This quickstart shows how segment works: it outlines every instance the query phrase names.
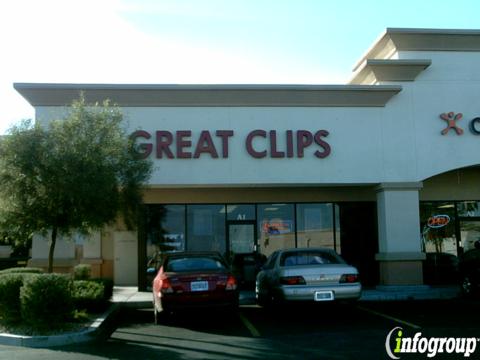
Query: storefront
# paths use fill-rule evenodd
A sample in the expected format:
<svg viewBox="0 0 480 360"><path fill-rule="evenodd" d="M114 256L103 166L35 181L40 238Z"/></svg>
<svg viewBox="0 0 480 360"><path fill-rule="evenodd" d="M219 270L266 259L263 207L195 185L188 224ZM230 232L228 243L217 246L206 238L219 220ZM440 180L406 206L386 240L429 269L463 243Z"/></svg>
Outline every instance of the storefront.
<svg viewBox="0 0 480 360"><path fill-rule="evenodd" d="M79 262L91 263L98 275L113 277L116 283L147 287L148 273L159 253L183 250L217 250L239 264L245 282L251 281L255 261L279 248L323 246L333 248L359 269L365 285L398 285L435 284L453 281L456 260L479 237L480 163L480 31L447 30L387 29L355 67L352 80L346 85L157 85L15 84L15 88L36 108L36 121L46 121L61 114L69 103L83 91L88 101L110 99L121 106L140 153L154 161L155 171L145 191L145 212L138 231L128 232L120 224L105 229L90 239L62 242L56 254L58 268L66 269ZM46 261L46 241L37 236L34 240L32 264L43 266Z"/></svg>

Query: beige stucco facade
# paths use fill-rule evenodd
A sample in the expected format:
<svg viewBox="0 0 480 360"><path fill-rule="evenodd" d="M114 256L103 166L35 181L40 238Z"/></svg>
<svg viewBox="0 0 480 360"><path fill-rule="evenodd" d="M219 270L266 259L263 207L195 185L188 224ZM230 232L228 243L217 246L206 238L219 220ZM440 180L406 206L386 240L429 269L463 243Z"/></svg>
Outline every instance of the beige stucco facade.
<svg viewBox="0 0 480 360"><path fill-rule="evenodd" d="M375 203L377 234L375 260L380 272L379 285L414 285L423 283L422 264L426 257L421 240L420 203L435 201L480 201L480 109L478 98L480 91L480 30L387 29L355 67L351 82L345 85L120 85L98 84L15 84L16 88L36 109L37 121L46 122L65 113L68 104L83 91L88 101L101 101L108 98L119 104L132 132L139 131L137 140L154 163L154 173L144 192L145 204L192 204L332 203ZM116 278L120 266L129 267L145 252L140 234L127 233L120 223L105 228L89 242L84 242L81 255L74 242L59 244L56 255L56 268L65 271L78 262L91 262L96 275ZM45 241L38 239L34 241L32 265L45 265ZM125 278L118 282L135 284L135 280ZM143 268L139 266L139 279Z"/></svg>

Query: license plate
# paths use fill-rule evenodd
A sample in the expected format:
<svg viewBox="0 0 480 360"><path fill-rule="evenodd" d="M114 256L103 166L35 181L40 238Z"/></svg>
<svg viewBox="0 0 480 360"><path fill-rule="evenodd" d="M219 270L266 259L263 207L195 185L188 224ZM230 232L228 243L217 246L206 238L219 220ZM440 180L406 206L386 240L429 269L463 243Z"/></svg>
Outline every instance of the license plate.
<svg viewBox="0 0 480 360"><path fill-rule="evenodd" d="M333 291L316 291L314 295L314 300L317 301L330 301L334 300L334 296Z"/></svg>
<svg viewBox="0 0 480 360"><path fill-rule="evenodd" d="M195 282L191 282L191 290L192 292L201 291L208 291L208 281L197 281Z"/></svg>

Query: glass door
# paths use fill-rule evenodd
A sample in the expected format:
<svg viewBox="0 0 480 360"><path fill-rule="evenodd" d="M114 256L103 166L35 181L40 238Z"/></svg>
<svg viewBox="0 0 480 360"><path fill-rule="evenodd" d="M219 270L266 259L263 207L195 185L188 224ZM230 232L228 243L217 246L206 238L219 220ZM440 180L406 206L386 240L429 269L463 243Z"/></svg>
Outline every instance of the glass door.
<svg viewBox="0 0 480 360"><path fill-rule="evenodd" d="M229 248L230 252L237 254L246 254L255 252L255 222L228 222L228 230Z"/></svg>
<svg viewBox="0 0 480 360"><path fill-rule="evenodd" d="M257 272L260 265L258 263L258 255L256 252L256 225L255 221L247 221L240 220L236 221L227 221L227 234L229 253L229 257L232 267L232 269L241 287L246 288L250 288L254 286Z"/></svg>

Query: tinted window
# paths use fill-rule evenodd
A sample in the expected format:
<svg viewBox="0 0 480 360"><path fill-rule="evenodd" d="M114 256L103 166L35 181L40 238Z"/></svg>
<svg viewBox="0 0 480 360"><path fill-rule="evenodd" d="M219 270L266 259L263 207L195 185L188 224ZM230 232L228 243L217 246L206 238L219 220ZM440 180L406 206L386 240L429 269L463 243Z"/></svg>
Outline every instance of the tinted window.
<svg viewBox="0 0 480 360"><path fill-rule="evenodd" d="M338 257L335 253L331 252L318 251L314 251L308 252L302 251L300 252L289 252L283 254L280 260L280 266L286 266L284 267L295 266L309 265L332 264L338 264L343 263L342 259Z"/></svg>
<svg viewBox="0 0 480 360"><path fill-rule="evenodd" d="M177 258L169 259L165 267L165 271L170 272L184 272L202 270L218 270L225 269L224 265L219 259L206 257L181 257Z"/></svg>
<svg viewBox="0 0 480 360"><path fill-rule="evenodd" d="M332 204L327 204L310 203L306 204L296 204L297 236L297 248L305 247L309 248L320 247L335 249L334 236L334 228Z"/></svg>
<svg viewBox="0 0 480 360"><path fill-rule="evenodd" d="M224 254L226 250L225 225L225 205L187 205L187 251L215 251Z"/></svg>

